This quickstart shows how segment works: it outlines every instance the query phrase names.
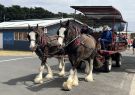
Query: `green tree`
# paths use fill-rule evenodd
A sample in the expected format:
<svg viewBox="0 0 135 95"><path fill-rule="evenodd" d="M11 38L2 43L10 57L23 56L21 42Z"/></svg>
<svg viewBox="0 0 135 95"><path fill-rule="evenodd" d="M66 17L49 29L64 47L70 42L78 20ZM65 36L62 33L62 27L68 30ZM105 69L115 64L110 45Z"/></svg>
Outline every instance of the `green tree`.
<svg viewBox="0 0 135 95"><path fill-rule="evenodd" d="M32 19L40 19L44 18L42 19L47 18L62 18L75 17L75 18L79 20L84 21L83 17L84 18L85 17L81 14L77 14L74 16L74 14L69 14L61 12L59 12L55 14L49 11L44 9L41 7L29 8L25 7L21 7L18 5L14 5L10 7L4 7L4 6L0 4L0 21L2 21L7 20L5 21L13 20L17 20Z"/></svg>
<svg viewBox="0 0 135 95"><path fill-rule="evenodd" d="M5 7L4 6L0 4L0 22L4 20L4 13Z"/></svg>

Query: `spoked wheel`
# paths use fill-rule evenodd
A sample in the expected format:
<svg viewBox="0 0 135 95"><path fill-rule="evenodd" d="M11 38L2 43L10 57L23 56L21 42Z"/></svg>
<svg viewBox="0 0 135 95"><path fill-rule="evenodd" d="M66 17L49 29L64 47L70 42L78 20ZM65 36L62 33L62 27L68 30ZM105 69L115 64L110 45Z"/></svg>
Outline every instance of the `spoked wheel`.
<svg viewBox="0 0 135 95"><path fill-rule="evenodd" d="M116 57L116 61L115 59L116 63L116 67L120 67L122 64L122 56L119 52Z"/></svg>
<svg viewBox="0 0 135 95"><path fill-rule="evenodd" d="M108 60L107 58L104 64L104 71L106 72L110 72L112 68L112 59L111 56Z"/></svg>

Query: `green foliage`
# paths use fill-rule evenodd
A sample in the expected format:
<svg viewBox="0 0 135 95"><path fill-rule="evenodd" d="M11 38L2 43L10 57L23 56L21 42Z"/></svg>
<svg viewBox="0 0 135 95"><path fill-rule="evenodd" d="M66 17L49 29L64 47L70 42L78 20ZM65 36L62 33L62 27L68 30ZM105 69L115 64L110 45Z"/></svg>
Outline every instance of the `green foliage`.
<svg viewBox="0 0 135 95"><path fill-rule="evenodd" d="M0 21L2 21L4 16L3 13L4 15L4 6L0 4Z"/></svg>
<svg viewBox="0 0 135 95"><path fill-rule="evenodd" d="M0 4L0 22L5 21L14 20L18 20L33 19L37 19L52 18L65 18L74 17L79 20L84 22L84 16L81 14L74 15L73 13L71 14L70 14L59 12L56 14L44 9L41 7L29 8L25 7L21 7L18 5L14 5L10 7L4 7L4 6Z"/></svg>

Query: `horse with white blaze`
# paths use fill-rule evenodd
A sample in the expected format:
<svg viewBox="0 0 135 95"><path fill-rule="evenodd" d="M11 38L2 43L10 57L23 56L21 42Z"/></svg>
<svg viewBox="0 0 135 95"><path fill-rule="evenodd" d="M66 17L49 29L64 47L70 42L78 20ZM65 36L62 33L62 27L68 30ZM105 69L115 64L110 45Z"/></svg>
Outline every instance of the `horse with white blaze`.
<svg viewBox="0 0 135 95"><path fill-rule="evenodd" d="M38 26L31 28L29 25L29 29L31 30L28 35L28 39L30 43L30 46L29 46L31 50L35 52L39 57L41 61L41 65L39 69L39 74L35 77L34 82L37 83L43 83L43 73L45 66L47 70L47 73L46 78L48 79L52 79L53 77L53 73L48 63L47 62L47 58L50 57L56 57L58 59L60 72L59 74L60 76L64 76L65 74L65 68L64 55L60 53L59 52L60 43L59 45L58 42L57 37L51 36L53 37L47 36L48 35L44 33L44 27L40 27L37 25Z"/></svg>

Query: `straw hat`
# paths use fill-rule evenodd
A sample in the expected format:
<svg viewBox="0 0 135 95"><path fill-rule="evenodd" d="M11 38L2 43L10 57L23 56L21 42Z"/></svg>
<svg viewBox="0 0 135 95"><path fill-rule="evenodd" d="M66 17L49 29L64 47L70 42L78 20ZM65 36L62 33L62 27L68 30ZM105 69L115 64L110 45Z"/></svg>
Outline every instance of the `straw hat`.
<svg viewBox="0 0 135 95"><path fill-rule="evenodd" d="M111 29L110 28L108 25L104 25L103 27L103 31L107 31Z"/></svg>

